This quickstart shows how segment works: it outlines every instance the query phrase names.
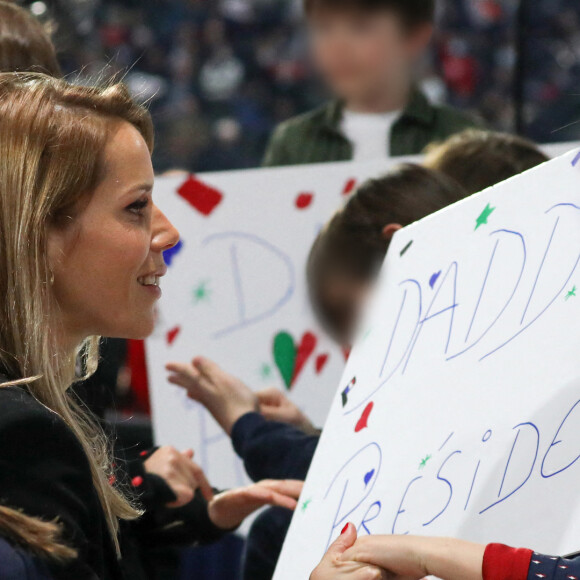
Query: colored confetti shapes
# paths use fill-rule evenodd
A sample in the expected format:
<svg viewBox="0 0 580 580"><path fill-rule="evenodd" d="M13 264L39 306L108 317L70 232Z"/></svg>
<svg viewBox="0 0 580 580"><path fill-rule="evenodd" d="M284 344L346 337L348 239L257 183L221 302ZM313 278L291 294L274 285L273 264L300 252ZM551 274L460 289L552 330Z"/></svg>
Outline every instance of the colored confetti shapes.
<svg viewBox="0 0 580 580"><path fill-rule="evenodd" d="M195 209L201 214L207 217L211 215L221 203L223 199L223 195L220 191L197 179L192 175L178 188L177 193Z"/></svg>
<svg viewBox="0 0 580 580"><path fill-rule="evenodd" d="M274 360L288 391L292 388L308 360L314 352L317 342L317 338L312 332L305 332L297 346L293 337L288 332L284 331L277 334L274 339L273 349Z"/></svg>
<svg viewBox="0 0 580 580"><path fill-rule="evenodd" d="M360 432L368 427L368 422L371 414L374 407L374 403L370 402L365 408L361 416L357 422L355 428L355 434Z"/></svg>

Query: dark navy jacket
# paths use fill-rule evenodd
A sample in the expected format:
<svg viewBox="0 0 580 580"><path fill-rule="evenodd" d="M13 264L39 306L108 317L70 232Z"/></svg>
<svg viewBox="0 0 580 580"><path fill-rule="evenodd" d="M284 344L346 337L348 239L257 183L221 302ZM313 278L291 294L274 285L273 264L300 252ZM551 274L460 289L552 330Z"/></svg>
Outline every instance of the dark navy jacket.
<svg viewBox="0 0 580 580"><path fill-rule="evenodd" d="M0 538L0 580L52 580L52 577L43 562L40 561L18 548L14 547L2 538Z"/></svg>
<svg viewBox="0 0 580 580"><path fill-rule="evenodd" d="M235 451L243 461L247 472L252 480L257 481L264 479L292 479L305 480L309 468L319 441L319 435L308 435L298 428L290 425L266 420L263 416L257 413L248 413L239 419L235 424L232 431L232 440Z"/></svg>

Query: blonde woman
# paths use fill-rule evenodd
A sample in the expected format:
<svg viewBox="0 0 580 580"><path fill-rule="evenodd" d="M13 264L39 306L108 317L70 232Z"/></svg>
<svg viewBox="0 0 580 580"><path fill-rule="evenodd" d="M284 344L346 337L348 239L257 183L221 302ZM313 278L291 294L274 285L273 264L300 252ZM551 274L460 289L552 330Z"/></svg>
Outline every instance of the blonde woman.
<svg viewBox="0 0 580 580"><path fill-rule="evenodd" d="M66 390L74 379L78 352L86 352L85 368L95 368L97 335L143 339L153 330L155 305L161 295L160 282L166 270L161 253L176 244L179 234L152 201L153 173L150 156L153 142L153 128L147 111L133 102L123 86L79 87L42 75L0 73L0 375L0 501L7 506L46 521L58 521L63 526L63 542L76 551L77 557L65 563L54 560L49 564L54 577L120 579L118 520L137 518L141 513L125 496L110 461L106 441L99 428L76 406ZM293 508L301 486L296 482L268 482L214 496L199 468L174 468L173 477L205 492L208 500L206 525L228 528L237 526L247 514L268 503Z"/></svg>

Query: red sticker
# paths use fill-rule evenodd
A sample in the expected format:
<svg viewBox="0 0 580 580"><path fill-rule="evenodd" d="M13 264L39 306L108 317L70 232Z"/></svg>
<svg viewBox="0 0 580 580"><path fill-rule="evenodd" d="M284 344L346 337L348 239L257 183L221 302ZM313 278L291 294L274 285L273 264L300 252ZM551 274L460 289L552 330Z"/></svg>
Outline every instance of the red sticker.
<svg viewBox="0 0 580 580"><path fill-rule="evenodd" d="M316 373L319 374L322 372L327 363L329 359L329 353L325 353L320 355L316 358Z"/></svg>
<svg viewBox="0 0 580 580"><path fill-rule="evenodd" d="M306 332L303 336L297 350L293 375L291 384L294 384L306 363L316 348L317 340L316 336L310 332Z"/></svg>
<svg viewBox="0 0 580 580"><path fill-rule="evenodd" d="M309 207L312 203L314 196L312 193L300 193L295 200L295 204L298 209L305 209Z"/></svg>
<svg viewBox="0 0 580 580"><path fill-rule="evenodd" d="M353 178L350 178L346 183L343 189L343 190L342 194L346 196L353 192L357 184L357 180Z"/></svg>
<svg viewBox="0 0 580 580"><path fill-rule="evenodd" d="M370 402L365 408L355 427L355 433L357 433L368 427L368 422L369 418L374 406L374 402Z"/></svg>
<svg viewBox="0 0 580 580"><path fill-rule="evenodd" d="M181 326L177 326L172 329L168 331L166 337L168 345L172 345L181 331Z"/></svg>
<svg viewBox="0 0 580 580"><path fill-rule="evenodd" d="M144 480L143 481L143 477L139 476L135 476L131 481L131 482L134 487L138 487L142 485Z"/></svg>
<svg viewBox="0 0 580 580"><path fill-rule="evenodd" d="M197 179L191 175L180 187L177 191L180 196L184 199L194 208L204 216L209 216L217 207L222 201L224 196L220 191Z"/></svg>
<svg viewBox="0 0 580 580"><path fill-rule="evenodd" d="M342 347L342 351L345 361L348 361L351 351L351 347Z"/></svg>

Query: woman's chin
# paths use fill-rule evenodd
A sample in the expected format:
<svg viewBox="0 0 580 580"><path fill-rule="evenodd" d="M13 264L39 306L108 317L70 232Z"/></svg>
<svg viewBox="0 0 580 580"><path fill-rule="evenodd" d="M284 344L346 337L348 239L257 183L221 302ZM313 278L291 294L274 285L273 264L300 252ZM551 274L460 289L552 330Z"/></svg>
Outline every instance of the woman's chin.
<svg viewBox="0 0 580 580"><path fill-rule="evenodd" d="M105 335L112 338L119 338L133 340L143 340L147 338L152 334L155 327L155 321L154 317L150 315L149 317L145 317L134 324L128 325L123 328L118 328L114 335Z"/></svg>

